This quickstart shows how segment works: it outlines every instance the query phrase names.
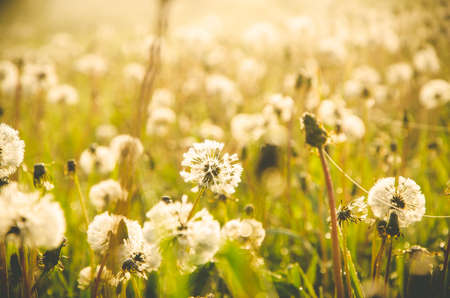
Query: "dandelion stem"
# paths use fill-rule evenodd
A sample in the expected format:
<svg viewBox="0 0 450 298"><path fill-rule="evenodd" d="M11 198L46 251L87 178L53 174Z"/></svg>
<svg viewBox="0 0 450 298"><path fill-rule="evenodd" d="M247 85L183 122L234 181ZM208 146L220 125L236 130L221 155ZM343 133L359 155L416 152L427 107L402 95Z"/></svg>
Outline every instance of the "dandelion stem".
<svg viewBox="0 0 450 298"><path fill-rule="evenodd" d="M338 230L336 212L335 200L331 177L329 171L327 163L325 159L323 146L318 148L318 149L321 162L325 178L327 189L331 221L332 250L333 262L333 268L335 283L337 290L337 298L344 298L344 289L342 277L341 272L341 266L339 246L338 237Z"/></svg>
<svg viewBox="0 0 450 298"><path fill-rule="evenodd" d="M132 283L133 289L135 293L135 297L140 298L141 298L141 296L138 284L136 278L132 278Z"/></svg>
<svg viewBox="0 0 450 298"><path fill-rule="evenodd" d="M373 268L372 279L375 280L378 272L379 266L383 253L385 245L386 239L384 236L382 239L382 242L376 257L374 263Z"/></svg>
<svg viewBox="0 0 450 298"><path fill-rule="evenodd" d="M443 286L443 296L441 297L447 297L447 282L446 284L447 278L447 273L449 260L450 246L450 233L449 231L448 237L447 246L444 258L443 273L442 278L443 278L442 282Z"/></svg>
<svg viewBox="0 0 450 298"><path fill-rule="evenodd" d="M187 223L190 220L194 213L194 211L204 193L206 189L206 187L201 187L197 196L195 200L191 210L190 211L186 220Z"/></svg>
<svg viewBox="0 0 450 298"><path fill-rule="evenodd" d="M347 238L346 236L347 232L347 228L345 223L343 223L341 232L342 236L343 248L343 254L344 268L346 276L345 275L347 290L347 296L345 297L351 297L351 285L349 269L347 253L348 250L347 245Z"/></svg>
<svg viewBox="0 0 450 298"><path fill-rule="evenodd" d="M9 289L8 274L8 270L6 256L6 244L3 240L0 243L0 265L1 269L0 274L1 274L0 279L2 285L0 295L1 293L1 297L9 298Z"/></svg>
<svg viewBox="0 0 450 298"><path fill-rule="evenodd" d="M391 239L390 237L389 242L388 254L386 267L385 274L385 291L387 291L389 279L390 271L391 262L392 252L392 237Z"/></svg>
<svg viewBox="0 0 450 298"><path fill-rule="evenodd" d="M78 177L75 173L74 178L74 182L78 192L80 199L80 203L87 228L89 225L89 219L85 202L85 199L83 194L81 188Z"/></svg>
<svg viewBox="0 0 450 298"><path fill-rule="evenodd" d="M92 298L96 298L97 296L97 292L99 285L101 277L102 272L106 264L107 259L108 255L108 251L107 253L106 251L102 259L97 275L95 279L93 288L92 289L91 296Z"/></svg>
<svg viewBox="0 0 450 298"><path fill-rule="evenodd" d="M25 248L23 244L19 247L19 252L22 269L22 273L23 287L22 292L23 290L23 297L27 298L31 297L29 281L28 280L28 273L27 258Z"/></svg>

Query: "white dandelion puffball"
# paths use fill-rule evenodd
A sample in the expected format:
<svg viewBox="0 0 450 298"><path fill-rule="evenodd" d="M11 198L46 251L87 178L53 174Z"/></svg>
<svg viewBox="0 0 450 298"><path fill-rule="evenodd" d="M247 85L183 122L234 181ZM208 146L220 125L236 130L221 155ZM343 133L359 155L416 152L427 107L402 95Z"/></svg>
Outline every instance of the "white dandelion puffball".
<svg viewBox="0 0 450 298"><path fill-rule="evenodd" d="M154 90L151 101L148 107L149 114L150 113L151 113L153 109L163 107L168 108L172 107L175 103L175 97L171 90L161 88Z"/></svg>
<svg viewBox="0 0 450 298"><path fill-rule="evenodd" d="M143 227L145 239L150 243L159 242L164 239L174 237L178 232L178 228L181 223L185 223L192 208L192 204L187 202L187 196L183 196L182 201L170 202L166 202L162 200L152 207L146 214L148 221L145 222Z"/></svg>
<svg viewBox="0 0 450 298"><path fill-rule="evenodd" d="M436 79L428 82L422 87L420 92L419 99L421 104L428 109L432 109L438 106L446 103L450 101L450 83L444 80L440 79Z"/></svg>
<svg viewBox="0 0 450 298"><path fill-rule="evenodd" d="M116 163L116 158L115 154L111 151L109 147L92 145L88 149L84 150L80 156L79 163L81 168L84 172L88 174L93 171L97 171L102 174L107 174L114 170Z"/></svg>
<svg viewBox="0 0 450 298"><path fill-rule="evenodd" d="M131 161L135 161L144 153L144 148L141 142L138 138L133 137L129 135L124 134L116 136L111 140L110 144L110 148L116 159L120 161L124 161L125 159Z"/></svg>
<svg viewBox="0 0 450 298"><path fill-rule="evenodd" d="M36 95L39 91L47 90L51 87L57 85L58 79L53 64L26 64L24 68L23 73L21 77L21 82L24 93L28 95Z"/></svg>
<svg viewBox="0 0 450 298"><path fill-rule="evenodd" d="M408 82L412 78L413 74L413 70L410 64L409 64L405 62L401 62L399 63L393 64L388 67L386 73L386 77L387 81L391 84L396 84Z"/></svg>
<svg viewBox="0 0 450 298"><path fill-rule="evenodd" d="M204 264L212 260L214 256L220 247L220 225L205 208L198 212L197 212L187 224L186 230L182 233L179 241L181 248L179 251L179 258L178 263L182 270L185 271L190 272L194 270L196 266Z"/></svg>
<svg viewBox="0 0 450 298"><path fill-rule="evenodd" d="M256 249L260 247L265 237L265 231L262 225L259 221L252 219L235 219L227 222L224 226L221 231L222 239L225 240L237 241L239 243L246 249Z"/></svg>
<svg viewBox="0 0 450 298"><path fill-rule="evenodd" d="M440 62L435 50L432 46L429 46L425 48L416 52L413 58L413 62L416 69L418 71L422 73L435 73L439 71L440 67Z"/></svg>
<svg viewBox="0 0 450 298"><path fill-rule="evenodd" d="M241 180L242 166L237 162L238 158L237 154L229 155L228 153L222 154L223 145L225 144L210 140L206 140L202 143L195 143L187 152L183 154L183 160L181 164L184 168L180 173L185 182L192 182L198 184L192 191L196 191L198 187L207 188L216 193L223 194L231 194L235 192L235 189Z"/></svg>
<svg viewBox="0 0 450 298"><path fill-rule="evenodd" d="M6 61L0 61L0 90L3 94L12 95L16 91L16 87L19 79L18 70L16 66L12 63L12 62L4 60Z"/></svg>
<svg viewBox="0 0 450 298"><path fill-rule="evenodd" d="M75 63L75 68L80 72L86 75L97 76L101 76L105 74L107 70L107 64L103 57L100 56L96 54L86 54L78 59Z"/></svg>
<svg viewBox="0 0 450 298"><path fill-rule="evenodd" d="M108 251L109 257L118 262L117 268L109 268L115 276L115 280L119 282L130 279L132 273L142 278L146 278L146 273L156 270L159 266L161 261L161 257L159 252L159 248L156 243L149 243L144 240L143 230L137 221L132 220L120 215L111 214L106 212L97 215L89 225L87 233L87 240L94 252L104 255ZM110 240L118 233L119 227L121 221L125 222L127 233L126 237L112 247Z"/></svg>
<svg viewBox="0 0 450 298"><path fill-rule="evenodd" d="M14 173L23 161L25 144L24 141L19 138L17 131L6 124L2 123L0 125L0 177L5 177L9 176Z"/></svg>
<svg viewBox="0 0 450 298"><path fill-rule="evenodd" d="M48 101L54 103L61 103L65 104L72 105L76 104L78 101L78 95L77 90L73 87L69 85L65 84L61 85L58 85L50 88L48 92L47 97Z"/></svg>
<svg viewBox="0 0 450 298"><path fill-rule="evenodd" d="M375 216L384 220L388 220L390 212L395 212L398 216L400 227L405 227L414 222L420 221L425 212L425 198L421 191L419 186L411 179L400 176L398 179L398 184L396 188L395 183L395 178L393 177L383 178L377 181L375 185L370 190L368 196L368 204L371 208Z"/></svg>
<svg viewBox="0 0 450 298"><path fill-rule="evenodd" d="M283 96L282 94L273 94L268 97L267 102L268 100L268 106L265 107L269 107L271 112L276 115L279 116L282 121L287 122L290 120L293 112L294 106L294 102L291 97L287 96Z"/></svg>
<svg viewBox="0 0 450 298"><path fill-rule="evenodd" d="M346 137L353 140L357 139L361 139L365 134L365 126L363 121L357 116L353 114L347 113L342 117L341 122L342 130Z"/></svg>
<svg viewBox="0 0 450 298"><path fill-rule="evenodd" d="M56 248L63 240L66 227L64 214L62 209L59 204L53 201L51 195L46 195L42 197L39 192L25 193L20 191L16 183L11 183L1 189L0 196L1 217L0 224L0 236L7 234L7 240L12 240L18 243L23 242L23 244L29 247L36 248L41 247L49 249Z"/></svg>
<svg viewBox="0 0 450 298"><path fill-rule="evenodd" d="M145 75L145 68L142 64L136 63L130 63L124 66L123 73L125 78L130 81L136 82L138 83L142 81Z"/></svg>
<svg viewBox="0 0 450 298"><path fill-rule="evenodd" d="M112 139L113 137L117 135L117 129L114 125L110 124L102 124L97 127L95 133L97 138L101 141L108 141Z"/></svg>
<svg viewBox="0 0 450 298"><path fill-rule="evenodd" d="M92 186L89 192L89 197L92 203L97 209L101 210L110 206L114 206L118 201L122 200L126 200L127 196L127 192L121 188L120 184L116 181L112 179L107 179L96 184Z"/></svg>
<svg viewBox="0 0 450 298"><path fill-rule="evenodd" d="M192 204L187 202L187 196L183 196L181 202L161 201L145 214L149 220L144 223L143 231L145 239L149 243L158 243L165 239L173 239L177 241L178 245L177 256L178 254L178 265L182 271L188 272L192 272L197 265L205 264L213 259L220 246L220 224L210 215L205 208L195 214L188 221L188 217L192 208Z"/></svg>
<svg viewBox="0 0 450 298"><path fill-rule="evenodd" d="M265 130L264 126L265 122L264 117L260 114L238 114L232 118L231 123L231 133L236 142L242 146L244 146L252 142L256 141L264 134Z"/></svg>
<svg viewBox="0 0 450 298"><path fill-rule="evenodd" d="M157 107L151 110L147 121L146 132L149 135L153 135L162 136L166 135L169 131L170 125L174 123L176 119L176 114L172 109L164 107Z"/></svg>

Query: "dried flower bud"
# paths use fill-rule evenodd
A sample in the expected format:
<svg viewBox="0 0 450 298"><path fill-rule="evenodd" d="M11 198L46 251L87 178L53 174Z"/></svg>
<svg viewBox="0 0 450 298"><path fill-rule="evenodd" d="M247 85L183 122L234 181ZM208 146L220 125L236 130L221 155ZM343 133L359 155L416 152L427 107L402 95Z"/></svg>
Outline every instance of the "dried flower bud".
<svg viewBox="0 0 450 298"><path fill-rule="evenodd" d="M66 166L66 174L69 175L74 175L76 172L76 161L73 159L69 160L68 159Z"/></svg>
<svg viewBox="0 0 450 298"><path fill-rule="evenodd" d="M244 212L245 210L246 215L251 216L253 215L254 211L254 206L251 204L246 205L244 208Z"/></svg>
<svg viewBox="0 0 450 298"><path fill-rule="evenodd" d="M314 115L306 113L302 117L302 122L305 130L306 136L306 143L313 147L320 148L327 142L328 134L318 121Z"/></svg>

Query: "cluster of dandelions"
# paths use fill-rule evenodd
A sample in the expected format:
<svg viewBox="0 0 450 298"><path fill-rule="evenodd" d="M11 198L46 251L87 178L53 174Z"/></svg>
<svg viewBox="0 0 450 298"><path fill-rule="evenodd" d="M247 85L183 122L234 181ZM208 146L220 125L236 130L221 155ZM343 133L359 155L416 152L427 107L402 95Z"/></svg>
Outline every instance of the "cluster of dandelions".
<svg viewBox="0 0 450 298"><path fill-rule="evenodd" d="M92 273L92 265L80 271L78 282L81 289L96 287L100 284L116 287L127 281L133 276L144 278L151 272L158 269L164 260L164 253L163 243L172 243L176 250L177 265L181 273L192 273L198 266L214 261L215 255L226 242L233 241L255 254L265 237L265 231L261 223L251 218L230 220L221 228L219 222L204 208L195 213L196 204L188 203L188 196L184 195L180 201L174 201L168 197L164 197L146 213L146 220L142 227L137 221L131 220L122 215L111 214L107 212L97 215L89 225L87 232L87 240L92 250L103 260L95 267L96 271ZM238 163L237 155L220 154L224 144L207 140L202 143L196 143L185 155L182 165L191 169L189 173L185 171L180 173L187 181L197 183L199 188L209 189L216 193L232 194L239 183L242 168ZM119 184L112 180L106 180L92 187L90 193L91 198L99 209L105 209L114 197L124 197ZM109 202L104 199L105 195L109 198Z"/></svg>
<svg viewBox="0 0 450 298"><path fill-rule="evenodd" d="M0 175L1 180L0 197L0 244L3 252L1 261L3 265L1 269L2 274L7 274L6 256L5 252L8 248L12 252L10 260L16 260L16 266L20 266L20 270L22 275L21 280L23 284L23 295L30 297L31 282L39 283L33 279L39 275L39 280L52 269L60 267L60 251L65 242L66 223L64 213L59 203L54 200L53 195L44 191L29 191L26 186L10 180L18 180L12 176L23 163L25 142L19 138L17 131L2 122L0 126ZM48 250L44 255L38 254L41 249ZM48 251L54 257L45 257ZM32 256L39 256L38 260L34 260Z"/></svg>

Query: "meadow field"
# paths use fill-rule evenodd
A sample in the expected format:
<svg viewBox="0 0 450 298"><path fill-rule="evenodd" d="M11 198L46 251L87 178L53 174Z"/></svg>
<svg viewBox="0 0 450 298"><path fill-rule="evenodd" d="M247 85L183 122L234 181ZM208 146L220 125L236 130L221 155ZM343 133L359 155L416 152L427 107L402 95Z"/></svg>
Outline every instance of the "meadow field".
<svg viewBox="0 0 450 298"><path fill-rule="evenodd" d="M444 0L405 1L371 0L316 1L230 0L30 1L0 1L0 297L234 297L238 298L289 297L450 297L449 255L450 237L449 123L450 115L450 5Z"/></svg>

